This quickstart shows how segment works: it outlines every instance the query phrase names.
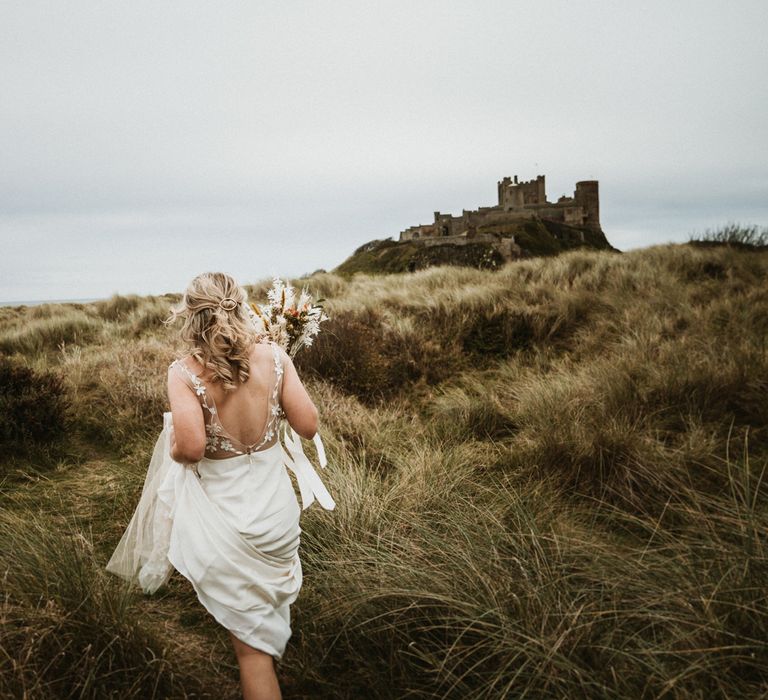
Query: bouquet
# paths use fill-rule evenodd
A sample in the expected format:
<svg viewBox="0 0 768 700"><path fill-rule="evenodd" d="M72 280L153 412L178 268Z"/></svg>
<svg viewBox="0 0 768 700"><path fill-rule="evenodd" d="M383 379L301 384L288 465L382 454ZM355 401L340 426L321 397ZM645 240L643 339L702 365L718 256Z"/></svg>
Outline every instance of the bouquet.
<svg viewBox="0 0 768 700"><path fill-rule="evenodd" d="M246 307L256 330L281 346L292 359L302 347L311 345L320 330L320 324L328 318L322 307L323 299L314 301L305 287L297 297L293 287L284 283L279 277L274 277L272 288L267 292L268 304L260 306L250 301Z"/></svg>

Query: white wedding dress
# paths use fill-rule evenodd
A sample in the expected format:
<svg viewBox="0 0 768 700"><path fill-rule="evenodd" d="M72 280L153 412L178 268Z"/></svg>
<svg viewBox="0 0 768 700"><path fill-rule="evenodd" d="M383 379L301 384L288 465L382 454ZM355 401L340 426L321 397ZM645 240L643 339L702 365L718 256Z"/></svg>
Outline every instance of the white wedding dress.
<svg viewBox="0 0 768 700"><path fill-rule="evenodd" d="M302 568L299 556L301 511L316 499L325 509L334 509L335 503L301 448L300 437L286 424L279 400L284 368L277 347L273 342L274 372L266 422L260 442L245 446L229 434L221 423L212 397L202 380L178 360L171 363L198 397L203 408L207 439L204 459L188 467L171 460L169 433L172 427L171 412L164 413L164 426L155 446L140 500L130 523L107 566L107 570L140 584L145 592L153 592L166 583L174 567L191 582L202 604L218 622L247 644L281 659L291 634L290 609L302 586ZM303 509L299 505L287 469L294 473L300 491ZM327 464L319 435L315 437L320 465Z"/></svg>

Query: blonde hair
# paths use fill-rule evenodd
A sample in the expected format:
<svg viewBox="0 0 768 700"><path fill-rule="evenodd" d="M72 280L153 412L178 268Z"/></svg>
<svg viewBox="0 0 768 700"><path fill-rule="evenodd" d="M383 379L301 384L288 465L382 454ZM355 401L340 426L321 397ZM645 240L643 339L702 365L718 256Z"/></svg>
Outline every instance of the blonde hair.
<svg viewBox="0 0 768 700"><path fill-rule="evenodd" d="M189 284L179 304L170 308L170 314L162 323L171 324L179 317L184 320L180 331L181 338L190 348L190 354L204 367L212 372L213 380L221 382L225 390L232 390L236 388L235 376L242 383L248 380L250 372L249 349L261 339L251 324L246 312L247 293L229 274L218 272L207 272L196 276Z"/></svg>

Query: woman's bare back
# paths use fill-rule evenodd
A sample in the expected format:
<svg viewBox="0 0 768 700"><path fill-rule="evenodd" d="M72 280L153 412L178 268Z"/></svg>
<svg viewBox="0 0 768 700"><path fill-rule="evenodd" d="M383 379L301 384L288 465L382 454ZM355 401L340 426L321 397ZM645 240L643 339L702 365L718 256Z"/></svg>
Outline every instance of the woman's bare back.
<svg viewBox="0 0 768 700"><path fill-rule="evenodd" d="M255 444L264 437L264 429L270 416L270 393L274 385L275 364L271 347L265 343L255 343L249 352L250 366L249 378L244 384L235 378L237 386L234 390L226 391L219 381L212 381L212 373L191 356L185 357L182 362L204 382L207 391L214 400L220 422L229 435L245 445Z"/></svg>

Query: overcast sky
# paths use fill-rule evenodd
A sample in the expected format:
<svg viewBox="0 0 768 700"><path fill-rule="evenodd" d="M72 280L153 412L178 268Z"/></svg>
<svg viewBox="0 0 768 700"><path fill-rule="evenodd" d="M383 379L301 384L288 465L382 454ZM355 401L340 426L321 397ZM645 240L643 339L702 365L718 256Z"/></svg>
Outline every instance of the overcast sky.
<svg viewBox="0 0 768 700"><path fill-rule="evenodd" d="M496 204L496 180L515 174L526 180L544 173L550 202L573 191L576 180L599 179L603 228L609 240L622 251L665 241L685 241L691 234L732 221L768 225L768 4L765 0L606 2L429 1L387 2L233 2L16 1L0 2L0 301L75 298L179 291L200 271L220 269L247 283L275 274L293 276L336 265L366 240L395 236L412 224L431 222L435 210L451 212Z"/></svg>

